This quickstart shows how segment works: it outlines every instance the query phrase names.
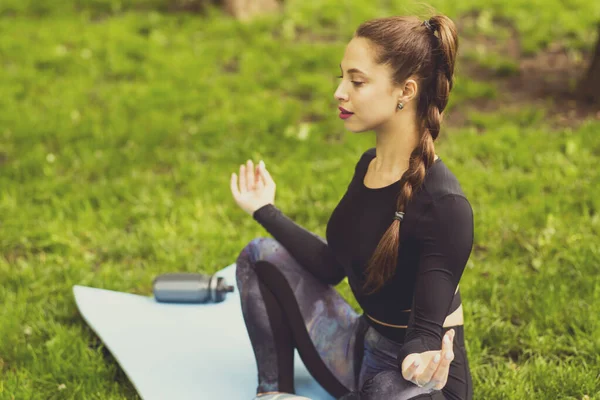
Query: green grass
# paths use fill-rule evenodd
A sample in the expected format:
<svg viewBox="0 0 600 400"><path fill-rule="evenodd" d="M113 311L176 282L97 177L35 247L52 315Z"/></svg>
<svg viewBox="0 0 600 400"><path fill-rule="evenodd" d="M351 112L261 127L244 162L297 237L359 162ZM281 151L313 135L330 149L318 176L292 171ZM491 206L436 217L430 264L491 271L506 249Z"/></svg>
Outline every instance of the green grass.
<svg viewBox="0 0 600 400"><path fill-rule="evenodd" d="M0 7L0 148L0 305L0 399L107 399L136 398L135 391L78 314L71 292L75 284L150 295L152 278L163 272L196 271L211 273L233 262L242 248L255 237L269 234L236 205L229 190L229 176L247 159L263 159L277 183L276 205L302 226L324 237L327 219L343 193L360 153L375 144L373 135L347 132L337 117L333 94L345 45L356 25L368 18L411 10L383 1L360 4L334 1L288 2L284 15L240 24L212 10L203 16L159 11L163 1L76 1L44 2L5 0ZM555 129L549 111L539 107L507 107L487 115L470 108L474 100L495 98L503 88L459 74L468 57L460 59L457 79L448 110L467 114L465 126L445 128L435 148L460 181L475 210L475 245L460 287L464 301L466 344L478 399L600 399L600 222L599 122L589 120L576 129ZM453 18L479 10L479 31L501 39L506 32L494 19L513 21L528 50L540 52L549 41L563 41L574 48L591 49L590 33L600 16L600 2L513 1L507 7L501 1L439 1L429 2ZM358 309L345 282L337 288ZM322 39L312 43L308 31Z"/></svg>

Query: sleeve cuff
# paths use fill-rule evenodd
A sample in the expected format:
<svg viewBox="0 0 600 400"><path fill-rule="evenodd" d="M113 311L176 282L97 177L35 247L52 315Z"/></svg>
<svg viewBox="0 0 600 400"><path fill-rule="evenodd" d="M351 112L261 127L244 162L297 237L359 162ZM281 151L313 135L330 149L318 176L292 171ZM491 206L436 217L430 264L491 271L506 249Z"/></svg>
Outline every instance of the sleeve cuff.
<svg viewBox="0 0 600 400"><path fill-rule="evenodd" d="M279 211L272 203L271 203L269 203L265 205L254 211L252 215L255 220L260 223L271 218L280 212Z"/></svg>

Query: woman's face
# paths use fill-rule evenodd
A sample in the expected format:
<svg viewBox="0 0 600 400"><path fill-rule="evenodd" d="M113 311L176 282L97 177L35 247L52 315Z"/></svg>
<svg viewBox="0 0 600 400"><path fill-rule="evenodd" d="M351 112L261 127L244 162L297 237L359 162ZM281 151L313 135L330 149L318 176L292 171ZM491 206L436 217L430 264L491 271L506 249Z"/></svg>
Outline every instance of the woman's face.
<svg viewBox="0 0 600 400"><path fill-rule="evenodd" d="M396 115L397 107L402 91L392 84L391 75L392 71L388 65L379 65L374 62L375 55L368 39L360 37L354 37L347 46L341 63L342 73L341 81L334 94L339 106L353 113L349 118L343 119L345 127L354 132L361 132L369 130L378 130L382 128Z"/></svg>

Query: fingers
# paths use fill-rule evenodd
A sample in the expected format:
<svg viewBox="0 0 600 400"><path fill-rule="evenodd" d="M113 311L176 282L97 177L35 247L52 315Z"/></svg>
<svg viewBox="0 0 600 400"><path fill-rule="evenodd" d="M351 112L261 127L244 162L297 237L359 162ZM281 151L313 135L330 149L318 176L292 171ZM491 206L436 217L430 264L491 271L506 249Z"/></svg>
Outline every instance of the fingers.
<svg viewBox="0 0 600 400"><path fill-rule="evenodd" d="M259 189L269 185L273 181L269 172L267 171L263 161L255 166L250 158L245 164L241 164L239 170L239 191L236 184L235 192L242 193L256 189ZM235 174L232 174L232 192L234 191L233 186L234 179Z"/></svg>
<svg viewBox="0 0 600 400"><path fill-rule="evenodd" d="M254 167L253 163L251 159L248 159L246 165L246 180L247 190L251 191L252 190L254 189L255 184L254 171Z"/></svg>
<svg viewBox="0 0 600 400"><path fill-rule="evenodd" d="M245 192L247 191L246 178L246 176L245 165L243 164L240 165L239 176L239 180L240 192L244 193Z"/></svg>
<svg viewBox="0 0 600 400"><path fill-rule="evenodd" d="M414 381L413 379L415 376L419 366L421 363L421 359L420 355L417 354L413 361L403 373L403 377L407 380L415 382Z"/></svg>
<svg viewBox="0 0 600 400"><path fill-rule="evenodd" d="M432 378L432 387L437 389L441 389L446 385L447 381L449 370L450 365L454 358L453 345L453 341L455 334L454 328L445 335L442 343L441 358L441 362L438 368L434 374Z"/></svg>
<svg viewBox="0 0 600 400"><path fill-rule="evenodd" d="M237 181L237 177L235 173L232 173L230 179L230 188L232 192L235 199L236 199L240 196L240 192L238 188Z"/></svg>
<svg viewBox="0 0 600 400"><path fill-rule="evenodd" d="M449 371L449 367L454 357L453 350L453 344L454 330L452 329L445 334L442 343L442 349L433 357L431 359L424 371L412 380L419 386L430 389L434 387L440 389L444 387L447 381Z"/></svg>
<svg viewBox="0 0 600 400"><path fill-rule="evenodd" d="M262 181L260 174L260 169L258 163L254 168L254 185L257 189L261 187Z"/></svg>
<svg viewBox="0 0 600 400"><path fill-rule="evenodd" d="M266 186L266 182L264 174L264 163L261 159L256 169L257 171L257 181L260 188L262 188Z"/></svg>
<svg viewBox="0 0 600 400"><path fill-rule="evenodd" d="M257 178L255 176L255 169L252 160L248 159L246 163L240 165L239 175L240 179L240 190L242 193L254 190L256 183Z"/></svg>
<svg viewBox="0 0 600 400"><path fill-rule="evenodd" d="M419 386L424 387L429 384L434 374L438 367L440 359L441 359L440 352L436 352L435 356L430 358L430 360L423 371L419 374L413 378L413 382Z"/></svg>
<svg viewBox="0 0 600 400"><path fill-rule="evenodd" d="M257 171L256 179L257 179L255 184L255 188L256 190L260 190L264 188L264 184L262 178L260 178L260 176L258 172Z"/></svg>
<svg viewBox="0 0 600 400"><path fill-rule="evenodd" d="M263 163L261 166L261 174L264 179L264 182L265 186L266 186L272 183L275 187L274 182L270 174L266 168L263 161Z"/></svg>

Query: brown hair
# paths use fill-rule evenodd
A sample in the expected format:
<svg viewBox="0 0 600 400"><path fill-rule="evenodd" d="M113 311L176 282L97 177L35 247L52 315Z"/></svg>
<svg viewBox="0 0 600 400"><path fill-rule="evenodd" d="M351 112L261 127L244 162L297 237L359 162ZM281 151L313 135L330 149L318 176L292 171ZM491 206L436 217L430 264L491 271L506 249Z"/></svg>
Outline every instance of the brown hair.
<svg viewBox="0 0 600 400"><path fill-rule="evenodd" d="M403 175L400 181L401 190L397 202L397 211L404 212L407 203L422 184L427 170L434 162L435 156L433 143L439 135L444 110L448 102L450 92L453 86L454 65L458 48L458 38L455 26L451 19L443 15L435 15L428 20L430 27L416 16L396 16L372 19L361 24L353 36L369 39L375 46L377 64L390 64L393 71L392 78L394 83L399 85L413 75L418 80L420 88L417 106L417 117L420 122L419 143L411 154L408 169ZM375 286L368 293L372 293L380 289L388 279L394 275L397 263L399 240L400 220L394 219L384 234L369 262L366 271L367 277L362 290Z"/></svg>

